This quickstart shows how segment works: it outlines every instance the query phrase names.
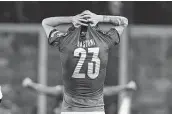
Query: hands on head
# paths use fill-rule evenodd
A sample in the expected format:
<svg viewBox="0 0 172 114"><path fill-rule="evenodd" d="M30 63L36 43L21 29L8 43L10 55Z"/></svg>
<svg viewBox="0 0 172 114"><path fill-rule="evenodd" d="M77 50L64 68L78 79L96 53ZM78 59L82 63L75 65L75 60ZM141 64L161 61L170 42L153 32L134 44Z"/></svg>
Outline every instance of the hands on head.
<svg viewBox="0 0 172 114"><path fill-rule="evenodd" d="M103 16L99 15L96 14L89 11L90 10L86 10L81 13L73 17L72 22L75 27L79 27L80 25L84 26L88 26L89 23L91 26L96 26L97 24L98 23L102 20Z"/></svg>

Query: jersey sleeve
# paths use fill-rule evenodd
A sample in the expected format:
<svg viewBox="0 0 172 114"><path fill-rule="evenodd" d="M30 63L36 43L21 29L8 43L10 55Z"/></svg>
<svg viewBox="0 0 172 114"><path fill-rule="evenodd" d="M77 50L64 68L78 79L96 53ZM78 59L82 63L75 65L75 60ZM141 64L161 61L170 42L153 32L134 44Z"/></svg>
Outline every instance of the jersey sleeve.
<svg viewBox="0 0 172 114"><path fill-rule="evenodd" d="M99 32L105 36L106 36L105 39L106 37L106 42L107 40L108 44L112 45L110 44L115 45L116 45L120 43L120 36L118 32L115 28L114 25L109 24L111 25L103 24L98 24L96 27L96 28Z"/></svg>
<svg viewBox="0 0 172 114"><path fill-rule="evenodd" d="M120 36L118 32L115 28L111 28L106 34L107 34L112 42L113 43L116 45L120 43Z"/></svg>
<svg viewBox="0 0 172 114"><path fill-rule="evenodd" d="M50 33L48 39L48 43L52 46L58 47L61 41L67 34L68 33L65 33L61 32L56 29L53 29Z"/></svg>

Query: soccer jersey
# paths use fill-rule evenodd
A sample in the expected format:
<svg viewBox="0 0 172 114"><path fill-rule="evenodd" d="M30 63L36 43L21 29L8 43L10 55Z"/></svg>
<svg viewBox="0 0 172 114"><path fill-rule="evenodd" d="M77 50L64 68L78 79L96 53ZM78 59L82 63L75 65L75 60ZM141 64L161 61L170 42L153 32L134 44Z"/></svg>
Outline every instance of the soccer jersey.
<svg viewBox="0 0 172 114"><path fill-rule="evenodd" d="M72 26L68 31L66 34L60 34L57 30L53 30L50 34L49 40L49 44L55 46L59 49L60 53L61 62L62 62L63 75L64 95L63 106L62 111L76 111L83 110L94 111L100 111L104 110L103 93L104 82L106 74L106 68L108 60L108 51L110 47L114 44L118 44L119 42L119 37L118 33L115 28L111 28L108 32L102 32L97 26L95 27L88 26L87 31L82 33L81 28L82 27L76 28ZM97 108L94 107L99 107Z"/></svg>

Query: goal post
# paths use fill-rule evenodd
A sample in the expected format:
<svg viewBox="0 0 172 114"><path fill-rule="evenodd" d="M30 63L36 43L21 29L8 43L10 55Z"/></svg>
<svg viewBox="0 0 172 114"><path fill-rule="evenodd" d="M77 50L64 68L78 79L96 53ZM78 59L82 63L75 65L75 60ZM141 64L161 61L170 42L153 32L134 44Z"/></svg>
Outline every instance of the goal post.
<svg viewBox="0 0 172 114"><path fill-rule="evenodd" d="M44 84L42 85L47 85L47 71L48 67L47 69L48 52L48 46L47 39L45 35L45 34L42 29L40 29L39 34L39 55L38 70L38 79L39 83ZM45 95L44 94L40 94L38 98L38 110L37 114L46 114L47 112L47 100Z"/></svg>
<svg viewBox="0 0 172 114"><path fill-rule="evenodd" d="M129 49L128 42L128 29L126 29L123 34L121 38L120 46L119 51L119 74L118 83L119 85L123 85L127 83L128 81L128 47ZM121 113L130 114L131 99L127 97L126 98L126 94L125 92L121 92L118 96L118 114L123 114ZM128 108L126 109L124 111L124 108ZM126 106L123 105L128 105Z"/></svg>

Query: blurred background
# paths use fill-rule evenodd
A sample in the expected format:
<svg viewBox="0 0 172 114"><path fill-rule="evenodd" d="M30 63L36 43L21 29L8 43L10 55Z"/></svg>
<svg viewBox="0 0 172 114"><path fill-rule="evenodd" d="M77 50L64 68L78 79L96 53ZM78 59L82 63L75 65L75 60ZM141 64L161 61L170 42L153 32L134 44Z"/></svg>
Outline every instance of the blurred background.
<svg viewBox="0 0 172 114"><path fill-rule="evenodd" d="M26 2L22 1L13 2L1 1L0 4L0 85L2 85L2 91L4 95L4 99L0 105L0 114L38 114L38 94L34 92L29 91L21 86L22 81L25 77L29 77L36 82L41 82L50 86L54 86L58 84L62 84L61 77L61 68L59 54L57 50L47 45L44 34L41 27L41 22L43 18L54 16L73 16L85 10L89 10L97 14L110 15L121 15L127 17L129 20L129 25L123 37L121 44L113 47L110 51L109 61L107 71L107 75L105 85L119 85L119 81L123 82L131 80L135 80L138 85L138 91L135 92L132 101L132 106L131 108L132 114L172 114L172 102L171 98L172 92L172 51L171 53L172 45L172 6L172 2L146 2L148 1L140 2L101 1L73 2L46 2L30 1ZM117 96L112 96L110 97L105 97L105 106L107 114L116 114L117 110ZM54 114L54 109L58 104L58 98L47 97L46 114Z"/></svg>

